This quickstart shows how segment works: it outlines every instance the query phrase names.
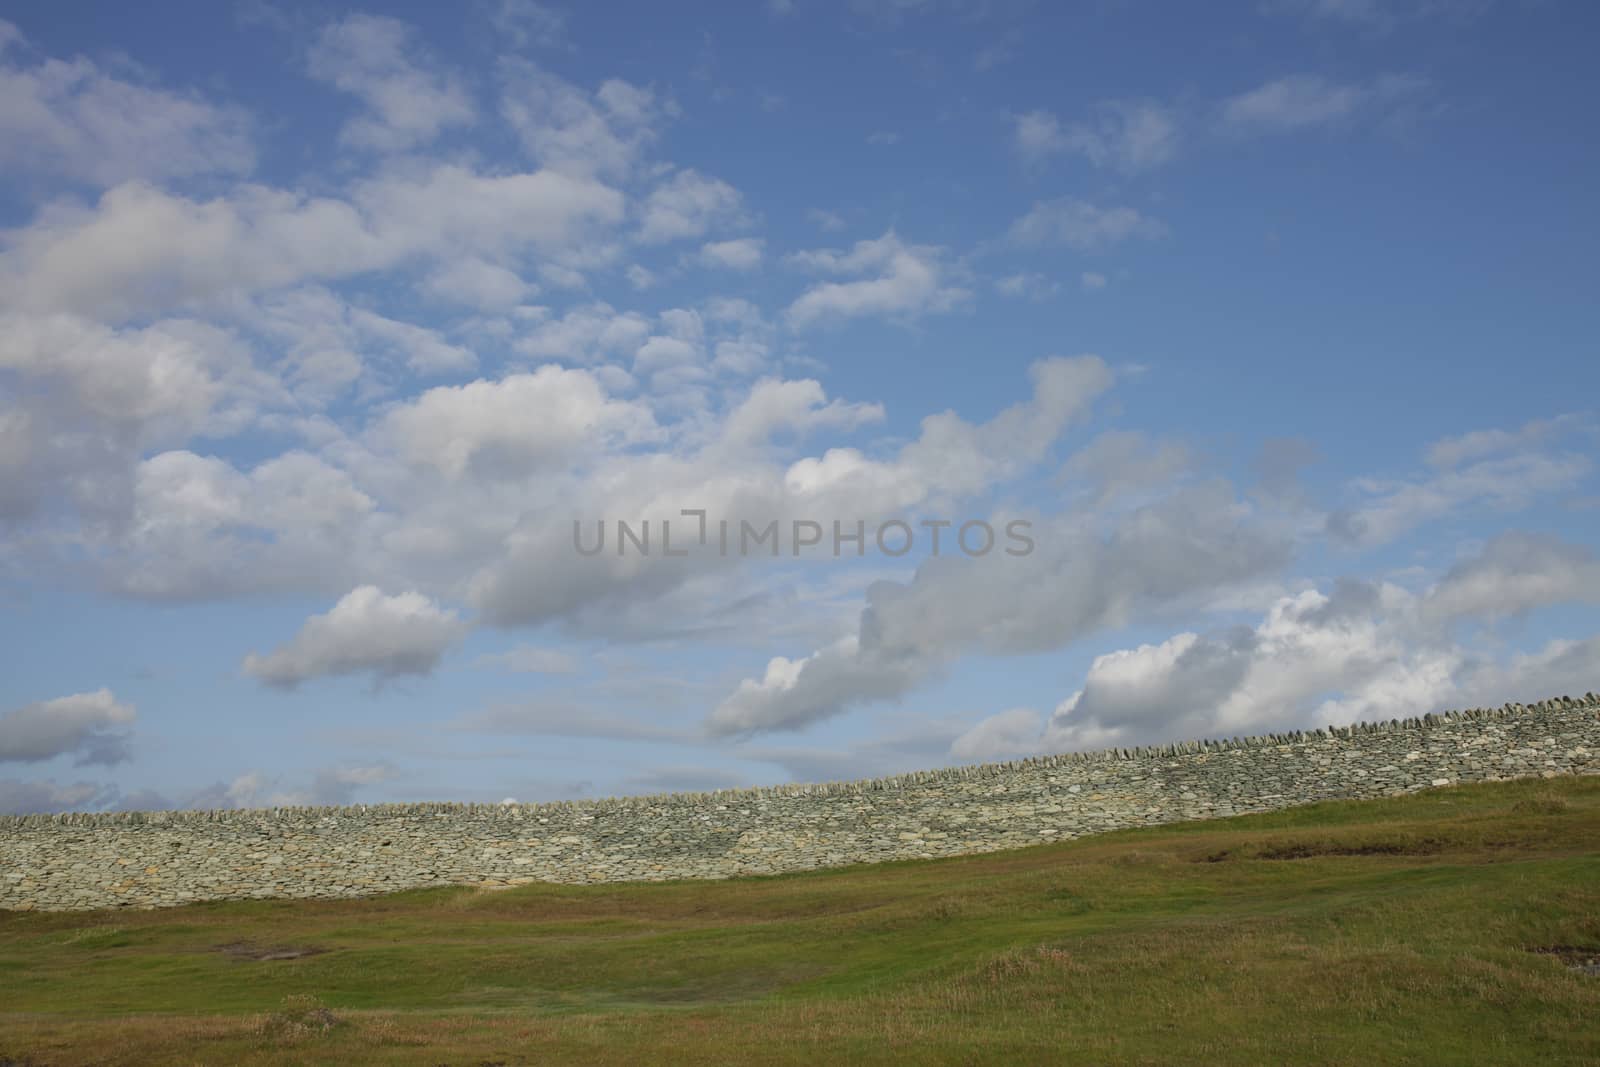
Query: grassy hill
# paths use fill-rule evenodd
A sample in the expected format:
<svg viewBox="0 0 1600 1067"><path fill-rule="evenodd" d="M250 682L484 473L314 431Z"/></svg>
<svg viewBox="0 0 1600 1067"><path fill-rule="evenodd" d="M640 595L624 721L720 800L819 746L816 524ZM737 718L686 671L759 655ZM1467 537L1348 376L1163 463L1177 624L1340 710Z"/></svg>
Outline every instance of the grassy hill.
<svg viewBox="0 0 1600 1067"><path fill-rule="evenodd" d="M0 913L0 1064L297 1063L452 1064L591 1063L1042 1063L1143 1064L1600 1063L1600 835L1600 777L1456 787L1385 801L1322 804L1266 815L1127 832L1004 853L722 882L420 891L361 901L204 904L157 912Z"/></svg>

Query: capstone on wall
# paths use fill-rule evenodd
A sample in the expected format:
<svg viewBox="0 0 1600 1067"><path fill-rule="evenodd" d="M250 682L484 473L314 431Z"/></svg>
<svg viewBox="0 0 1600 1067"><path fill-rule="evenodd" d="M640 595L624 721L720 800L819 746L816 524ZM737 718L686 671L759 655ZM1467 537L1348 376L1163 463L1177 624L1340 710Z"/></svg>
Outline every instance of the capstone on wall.
<svg viewBox="0 0 1600 1067"><path fill-rule="evenodd" d="M424 886L717 878L895 859L935 857L1006 849L1117 829L1264 811L1328 799L1379 797L1462 782L1600 772L1600 696L1587 696L1252 738L1061 755L854 782L534 805L421 804L180 812L37 815L0 818L0 909L40 910L166 906L205 900L277 897L351 897Z"/></svg>

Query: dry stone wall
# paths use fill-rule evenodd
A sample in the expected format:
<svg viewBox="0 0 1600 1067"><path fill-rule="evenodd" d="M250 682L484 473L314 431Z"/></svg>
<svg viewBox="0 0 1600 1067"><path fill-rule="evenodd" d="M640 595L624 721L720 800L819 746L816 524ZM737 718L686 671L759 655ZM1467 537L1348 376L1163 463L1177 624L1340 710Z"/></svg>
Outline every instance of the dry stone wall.
<svg viewBox="0 0 1600 1067"><path fill-rule="evenodd" d="M1587 696L1262 737L1068 754L853 782L533 805L420 804L254 810L38 815L0 818L0 909L40 910L165 906L205 900L276 897L335 898L441 885L513 885L536 881L574 883L723 877L1006 849L1110 830L1271 810L1328 799L1379 797L1461 782L1600 772L1600 696Z"/></svg>

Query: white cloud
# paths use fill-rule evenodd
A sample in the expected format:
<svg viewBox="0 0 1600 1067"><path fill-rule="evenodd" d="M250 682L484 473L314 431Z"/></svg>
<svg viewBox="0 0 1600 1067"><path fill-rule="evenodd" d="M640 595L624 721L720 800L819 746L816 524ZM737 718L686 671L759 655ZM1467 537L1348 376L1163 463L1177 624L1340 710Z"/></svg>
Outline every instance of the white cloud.
<svg viewBox="0 0 1600 1067"><path fill-rule="evenodd" d="M1557 639L1534 651L1514 654L1504 663L1483 668L1465 680L1455 701L1458 706L1495 706L1511 700L1523 701L1558 696L1573 696L1595 690L1596 663L1600 661L1600 634L1583 639Z"/></svg>
<svg viewBox="0 0 1600 1067"><path fill-rule="evenodd" d="M438 331L395 319L350 304L326 287L311 285L270 293L250 303L236 305L235 313L241 322L259 333L283 354L277 369L301 406L323 407L357 382L372 385L402 367L424 377L472 370L478 361L473 351L446 340Z"/></svg>
<svg viewBox="0 0 1600 1067"><path fill-rule="evenodd" d="M103 689L33 703L0 715L0 761L39 762L66 755L72 756L76 765L102 764L110 765L131 759L129 736L125 728L137 717L132 706L118 702L109 689Z"/></svg>
<svg viewBox="0 0 1600 1067"><path fill-rule="evenodd" d="M1451 706L1478 706L1588 691L1594 685L1594 657L1600 638L1555 641L1534 652L1499 655L1493 642L1482 652L1454 637L1455 623L1493 618L1565 602L1600 603L1600 565L1589 550L1543 538L1510 533L1454 569L1419 596L1392 584L1343 580L1329 594L1313 589L1275 599L1258 625L1201 634L1184 631L1164 641L1096 656L1082 687L1061 703L1041 730L1028 737L1026 716L1013 710L980 722L951 749L955 755L978 758L1279 731L1424 714Z"/></svg>
<svg viewBox="0 0 1600 1067"><path fill-rule="evenodd" d="M1337 83L1316 75L1292 75L1272 81L1223 101L1220 109L1224 127L1237 132L1286 132L1347 121L1363 112L1391 110L1409 100L1428 87L1424 79L1407 75L1385 75L1366 83Z"/></svg>
<svg viewBox="0 0 1600 1067"><path fill-rule="evenodd" d="M481 379L461 386L439 386L388 412L377 431L413 464L437 470L448 477L523 477L533 470L561 462L586 448L604 452L620 443L648 440L656 434L651 412L635 404L612 399L590 372L547 365L532 373L511 374L497 381Z"/></svg>
<svg viewBox="0 0 1600 1067"><path fill-rule="evenodd" d="M780 431L803 434L826 428L849 430L871 422L881 421L885 415L881 405L850 403L835 399L829 402L820 383L814 380L784 380L767 379L756 383L742 402L728 414L723 427L723 439L726 444L741 447L755 447L769 440Z"/></svg>
<svg viewBox="0 0 1600 1067"><path fill-rule="evenodd" d="M133 480L131 513L116 538L96 544L105 581L116 593L169 600L221 596L268 589L319 589L348 569L362 539L370 535L376 501L356 487L350 475L309 454L293 451L267 460L245 474L217 458L180 450L161 453L138 463Z"/></svg>
<svg viewBox="0 0 1600 1067"><path fill-rule="evenodd" d="M537 294L538 287L527 282L512 270L477 257L467 256L444 264L432 271L422 283L423 292L442 300L485 311L506 310Z"/></svg>
<svg viewBox="0 0 1600 1067"><path fill-rule="evenodd" d="M311 75L361 99L368 112L348 122L340 132L341 141L355 147L384 152L403 151L431 141L449 126L469 124L476 114L465 88L455 79L436 70L414 41L414 33L408 25L390 17L358 14L326 26L308 55Z"/></svg>
<svg viewBox="0 0 1600 1067"><path fill-rule="evenodd" d="M1328 515L1325 529L1338 540L1358 547L1388 543L1421 525L1456 513L1467 507L1511 512L1527 506L1538 495L1573 491L1594 467L1590 458L1576 451L1559 452L1536 447L1558 428L1588 433L1590 428L1577 419L1534 423L1517 433L1483 432L1445 439L1432 445L1427 454L1436 469L1427 476L1408 479L1360 478L1349 487L1355 502Z"/></svg>
<svg viewBox="0 0 1600 1067"><path fill-rule="evenodd" d="M73 316L0 315L0 330L8 339L0 352L0 368L14 370L31 379L54 382L74 406L104 423L129 423L144 426L150 439L181 438L224 427L211 421L218 408L231 398L242 399L253 392L271 394L271 383L252 369L249 351L233 334L197 320L161 320L142 329L116 331Z"/></svg>
<svg viewBox="0 0 1600 1067"><path fill-rule="evenodd" d="M779 656L770 660L761 679L746 679L713 710L705 725L714 736L801 729L851 703L893 697L905 692L928 675L925 666L913 657L879 657L863 653L857 638L851 636L798 661Z"/></svg>
<svg viewBox="0 0 1600 1067"><path fill-rule="evenodd" d="M242 186L226 196L200 202L131 183L108 191L93 209L57 204L12 237L0 260L0 308L78 312L108 319L145 315L178 305L221 299L316 279L335 279L398 266L407 261L469 249L478 256L503 256L533 248L554 256L577 249L595 229L621 220L624 200L619 192L591 180L548 171L486 176L449 164L358 182L350 199L314 198L261 186Z"/></svg>
<svg viewBox="0 0 1600 1067"><path fill-rule="evenodd" d="M801 432L816 426L854 424L877 415L872 407L832 406L815 386L755 385L716 428L696 425L689 449L633 458L606 457L574 484L554 486L545 493L550 513L584 517L584 521L641 516L676 519L681 508L699 508L728 519L734 531L744 519L761 526L802 517L821 521L887 518L936 494L967 494L983 491L1022 472L1111 380L1104 364L1094 357L1042 360L1033 369L1035 396L976 427L948 412L925 419L921 435L884 461L852 448L837 448L786 463L752 436L790 429ZM558 620L604 632L621 624L623 605L639 606L660 619L664 597L692 594L695 582L738 567L737 559L703 551L682 559L606 553L582 558L575 553L571 526L530 516L505 538L503 554L481 568L469 584L469 599L490 625L526 625Z"/></svg>
<svg viewBox="0 0 1600 1067"><path fill-rule="evenodd" d="M648 245L701 236L713 228L738 223L742 217L742 198L737 190L725 182L686 168L660 183L648 194L642 206L639 239Z"/></svg>
<svg viewBox="0 0 1600 1067"><path fill-rule="evenodd" d="M1039 752L1043 719L1038 711L1027 708L1015 708L986 717L956 739L950 746L950 756L961 762L991 762L1034 755Z"/></svg>
<svg viewBox="0 0 1600 1067"><path fill-rule="evenodd" d="M351 320L357 330L376 341L391 347L402 354L409 368L420 375L427 375L472 370L477 362L474 354L465 348L448 342L435 330L395 320L361 308L351 311Z"/></svg>
<svg viewBox="0 0 1600 1067"><path fill-rule="evenodd" d="M1591 549L1547 536L1510 531L1493 539L1478 556L1454 566L1429 593L1424 606L1431 617L1447 620L1468 617L1491 618L1520 615L1545 607L1565 603L1600 603L1600 561Z"/></svg>
<svg viewBox="0 0 1600 1067"><path fill-rule="evenodd" d="M1037 164L1057 154L1079 154L1095 166L1130 174L1148 170L1170 161L1176 155L1179 143L1178 123L1171 109L1147 100L1104 101L1094 109L1092 119L1063 126L1054 114L1037 110L1014 118L1014 147L1027 163Z"/></svg>
<svg viewBox="0 0 1600 1067"><path fill-rule="evenodd" d="M1080 274L1080 282L1083 289L1087 291L1095 291L1105 288L1107 284L1107 278L1103 273L1087 271Z"/></svg>
<svg viewBox="0 0 1600 1067"><path fill-rule="evenodd" d="M1070 486L1081 485L1089 492L1096 507L1102 507L1119 496L1177 485L1184 476L1198 471L1200 464L1189 448L1177 441L1152 439L1139 431L1108 431L1098 435L1067 459L1060 472L1060 479Z"/></svg>
<svg viewBox="0 0 1600 1067"><path fill-rule="evenodd" d="M760 267L765 242L757 238L744 238L717 242L711 242L702 246L696 259L702 266L741 271L749 271Z"/></svg>
<svg viewBox="0 0 1600 1067"><path fill-rule="evenodd" d="M1567 431L1593 431L1581 418L1570 414L1550 418L1533 420L1513 432L1496 429L1473 431L1434 442L1427 448L1426 459L1430 465L1445 470L1457 468L1467 461L1502 454L1527 450Z"/></svg>
<svg viewBox="0 0 1600 1067"><path fill-rule="evenodd" d="M632 172L644 150L658 137L658 127L677 111L673 104L660 100L654 91L615 79L607 80L593 94L524 60L505 60L501 66L502 94L500 110L503 118L515 130L529 154L544 167L581 176L597 174L620 178Z"/></svg>
<svg viewBox="0 0 1600 1067"><path fill-rule="evenodd" d="M463 637L466 628L453 611L441 609L435 602L415 591L388 596L374 586L361 586L346 594L327 614L310 617L292 640L265 657L252 653L244 659L243 671L270 685L291 688L313 678L371 672L380 681L404 675L429 675L442 656Z"/></svg>
<svg viewBox="0 0 1600 1067"><path fill-rule="evenodd" d="M774 661L763 680L746 682L712 714L711 723L716 730L797 728L837 714L852 704L898 696L967 653L1014 654L1061 647L1102 629L1123 625L1191 599L1261 577L1287 562L1288 545L1251 526L1229 493L1216 487L1177 491L1132 512L1105 537L1096 536L1082 517L1033 524L1034 552L1020 557L994 552L976 559L942 558L922 566L910 583L881 582L868 589L857 637L799 661ZM998 531L1006 521L989 520Z"/></svg>
<svg viewBox="0 0 1600 1067"><path fill-rule="evenodd" d="M1126 206L1103 208L1075 198L1067 197L1035 203L1030 211L1012 224L1009 231L1010 240L1021 245L1061 244L1081 250L1092 250L1136 238L1151 239L1163 236L1167 229L1162 223Z"/></svg>
<svg viewBox="0 0 1600 1067"><path fill-rule="evenodd" d="M108 187L129 180L161 180L207 174L248 172L255 162L249 121L238 109L218 107L193 96L138 84L111 74L87 58L48 59L29 67L0 40L0 166L13 173L30 171ZM13 25L0 21L0 35L15 43L22 37Z"/></svg>
<svg viewBox="0 0 1600 1067"><path fill-rule="evenodd" d="M636 351L649 335L651 327L648 318L636 312L619 312L609 304L597 303L572 308L563 317L541 320L516 341L514 346L519 353L530 357L583 363L600 362Z"/></svg>
<svg viewBox="0 0 1600 1067"><path fill-rule="evenodd" d="M879 238L857 242L849 251L824 250L796 253L790 261L819 273L867 276L844 282L827 281L813 285L791 304L786 314L792 326L803 327L869 315L914 318L925 314L949 311L970 299L970 291L956 283L959 276L943 248L906 244L892 230Z"/></svg>
<svg viewBox="0 0 1600 1067"><path fill-rule="evenodd" d="M0 351L0 373L9 372L18 390L0 402L0 513L9 518L77 516L111 522L126 517L135 465L144 450L179 443L195 435L228 437L251 423L263 409L285 402L286 394L272 379L252 366L250 349L232 333L194 320L163 319L140 329L115 331L71 315L31 316L0 313L0 330L8 339Z"/></svg>
<svg viewBox="0 0 1600 1067"><path fill-rule="evenodd" d="M910 583L880 582L869 588L856 634L802 659L774 658L761 678L747 680L714 711L708 723L716 733L799 728L861 702L898 696L966 653L1012 654L1060 647L1101 629L1120 625L1267 575L1287 562L1290 546L1283 537L1252 522L1249 512L1222 484L1178 488L1117 517L1105 534L1097 532L1097 509L1033 523L1034 552L1019 558L995 552L977 559L947 557L927 562ZM914 469L933 471L946 488L984 486L1005 476L984 461L1003 456L1018 464L1040 454L1110 378L1097 362L1050 364L1032 405L1020 405L981 427L927 420L921 440L907 448L892 476L881 482L863 459L830 451L828 459L794 465L790 486L836 498L851 487L882 496L885 487L915 484ZM1005 517L995 516L990 525L1004 529Z"/></svg>

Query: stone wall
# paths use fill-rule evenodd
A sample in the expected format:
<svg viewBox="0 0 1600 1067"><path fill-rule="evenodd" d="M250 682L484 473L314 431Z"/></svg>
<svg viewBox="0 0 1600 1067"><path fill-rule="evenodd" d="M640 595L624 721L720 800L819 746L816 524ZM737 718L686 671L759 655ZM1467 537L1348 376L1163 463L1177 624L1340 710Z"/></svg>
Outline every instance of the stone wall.
<svg viewBox="0 0 1600 1067"><path fill-rule="evenodd" d="M52 909L175 905L191 901L259 897L350 897L422 886L715 878L884 860L955 855L1017 847L1108 830L1276 809L1326 799L1379 797L1454 783L1559 774L1600 774L1600 698L1591 692L1579 701L1571 698L1305 732L1044 757L855 782L533 805L418 804L260 810L40 815L0 818L0 909Z"/></svg>

